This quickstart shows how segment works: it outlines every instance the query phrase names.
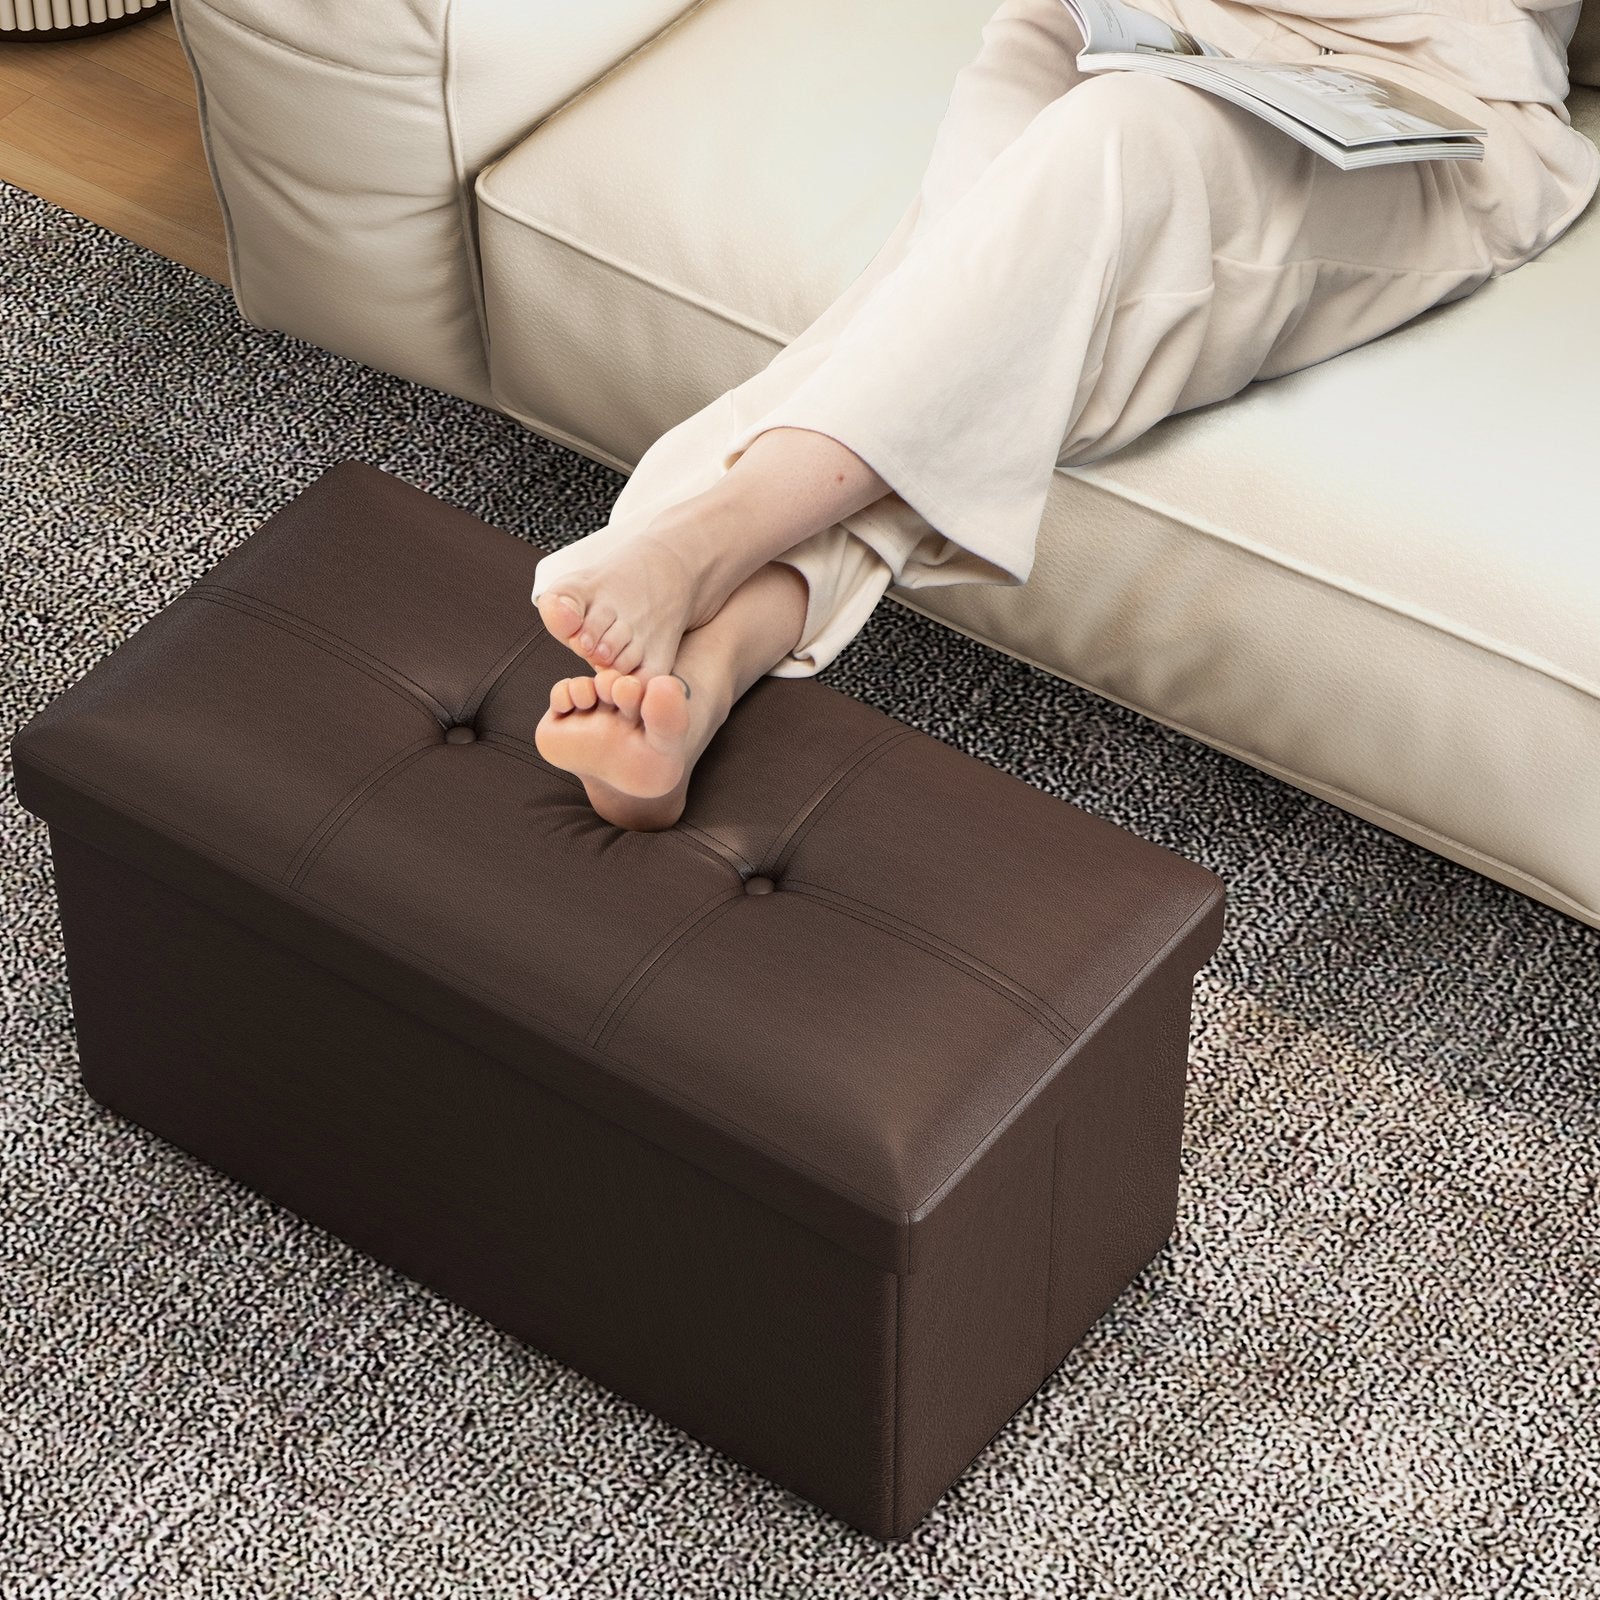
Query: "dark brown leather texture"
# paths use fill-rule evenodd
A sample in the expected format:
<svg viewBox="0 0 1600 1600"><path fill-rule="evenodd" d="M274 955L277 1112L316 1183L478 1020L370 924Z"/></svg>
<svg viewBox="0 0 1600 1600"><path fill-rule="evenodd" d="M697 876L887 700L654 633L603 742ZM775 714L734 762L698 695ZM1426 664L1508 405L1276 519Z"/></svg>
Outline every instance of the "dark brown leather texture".
<svg viewBox="0 0 1600 1600"><path fill-rule="evenodd" d="M1221 938L1224 892L1215 875L811 680L764 678L738 705L702 761L678 826L635 834L599 820L576 780L541 761L532 740L553 680L585 669L541 627L527 597L539 551L374 468L334 467L28 724L12 742L21 800L50 823L85 1085L103 1102L881 1538L907 1533L1165 1241L1175 1210L1191 980Z"/></svg>

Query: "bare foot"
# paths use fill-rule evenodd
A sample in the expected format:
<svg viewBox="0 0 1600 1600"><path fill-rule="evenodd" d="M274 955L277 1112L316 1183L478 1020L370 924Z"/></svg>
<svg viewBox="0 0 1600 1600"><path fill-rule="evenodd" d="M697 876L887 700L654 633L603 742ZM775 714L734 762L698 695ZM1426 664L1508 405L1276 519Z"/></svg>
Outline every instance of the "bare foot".
<svg viewBox="0 0 1600 1600"><path fill-rule="evenodd" d="M671 672L683 635L713 616L726 595L705 592L704 580L671 536L647 528L597 551L594 565L579 566L552 581L535 604L549 633L598 670L610 669L648 681Z"/></svg>
<svg viewBox="0 0 1600 1600"><path fill-rule="evenodd" d="M656 830L672 826L682 813L696 752L691 739L688 694L684 680L670 673L644 678L607 668L591 677L573 677L557 681L551 689L549 708L535 730L535 746L548 762L581 777L593 809L609 822L631 829Z"/></svg>

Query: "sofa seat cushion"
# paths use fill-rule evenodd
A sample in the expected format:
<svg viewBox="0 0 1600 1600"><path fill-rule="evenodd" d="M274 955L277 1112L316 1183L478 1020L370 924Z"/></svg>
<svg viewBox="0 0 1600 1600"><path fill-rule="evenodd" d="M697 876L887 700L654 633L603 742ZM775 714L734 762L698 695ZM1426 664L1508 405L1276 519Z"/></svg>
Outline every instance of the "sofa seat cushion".
<svg viewBox="0 0 1600 1600"><path fill-rule="evenodd" d="M1130 705L1585 920L1600 920L1600 636L1600 564L1589 418L1600 349L1592 286L1600 276L1600 222L1592 208L1534 262L1361 348L1167 421L1102 462L1057 473L1029 584L925 589L896 597L1001 648ZM628 471L656 438L762 368L860 275L911 204L956 72L975 52L992 5L926 7L890 0L863 11L837 0L739 5L710 0L540 127L479 180L495 397L537 429ZM1592 137L1600 130L1600 92L1574 90L1572 119Z"/></svg>
<svg viewBox="0 0 1600 1600"><path fill-rule="evenodd" d="M1371 343L1164 422L1120 452L1056 476L1029 584L915 591L909 602L977 637L1074 679L1585 921L1600 925L1600 488L1593 466L1600 349L1600 206L1594 205L1535 260ZM1569 101L1575 124L1600 136L1600 91L1577 89Z"/></svg>

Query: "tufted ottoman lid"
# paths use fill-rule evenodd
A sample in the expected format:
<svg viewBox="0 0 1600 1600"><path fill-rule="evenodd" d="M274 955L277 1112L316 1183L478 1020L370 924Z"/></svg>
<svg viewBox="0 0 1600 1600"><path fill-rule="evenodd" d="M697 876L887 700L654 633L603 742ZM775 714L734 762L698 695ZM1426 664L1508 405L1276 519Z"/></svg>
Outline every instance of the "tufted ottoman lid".
<svg viewBox="0 0 1600 1600"><path fill-rule="evenodd" d="M12 743L21 800L53 825L134 864L729 1182L892 1272L910 1272L950 1190L1039 1117L1070 1115L1075 1051L1157 972L1192 975L1221 937L1223 888L1211 873L813 681L766 678L741 702L700 765L683 821L663 833L628 833L596 818L576 780L542 762L531 741L553 680L580 668L544 631L526 599L539 550L368 466L336 466L30 722Z"/></svg>

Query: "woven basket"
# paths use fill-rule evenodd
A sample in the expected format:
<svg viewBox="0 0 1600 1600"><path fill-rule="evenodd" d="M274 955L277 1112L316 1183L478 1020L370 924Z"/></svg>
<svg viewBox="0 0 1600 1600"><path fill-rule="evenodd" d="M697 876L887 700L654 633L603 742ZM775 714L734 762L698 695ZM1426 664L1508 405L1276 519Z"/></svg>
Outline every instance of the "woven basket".
<svg viewBox="0 0 1600 1600"><path fill-rule="evenodd" d="M66 39L96 33L138 21L165 7L169 0L0 0L0 43Z"/></svg>

